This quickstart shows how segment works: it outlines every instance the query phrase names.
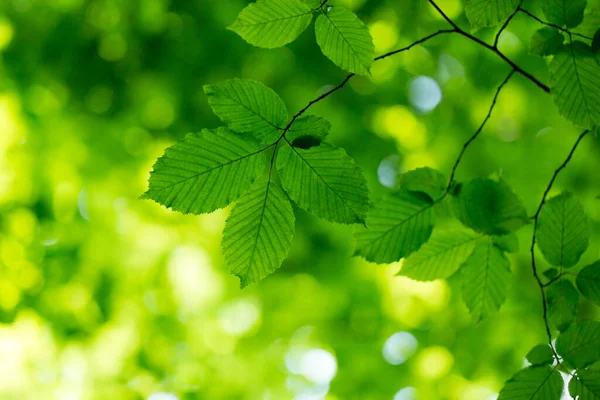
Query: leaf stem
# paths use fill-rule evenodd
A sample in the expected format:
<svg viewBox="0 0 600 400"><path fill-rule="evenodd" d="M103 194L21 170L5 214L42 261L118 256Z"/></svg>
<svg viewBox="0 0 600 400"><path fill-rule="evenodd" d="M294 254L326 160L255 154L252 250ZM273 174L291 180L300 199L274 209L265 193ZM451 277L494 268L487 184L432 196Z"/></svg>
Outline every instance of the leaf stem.
<svg viewBox="0 0 600 400"><path fill-rule="evenodd" d="M592 38L582 34L572 32L555 24L550 23L542 20L530 12L525 9L524 9L519 6L518 11L521 12L526 15L535 20L541 24L554 28L570 35L576 36L589 40L593 40Z"/></svg>
<svg viewBox="0 0 600 400"><path fill-rule="evenodd" d="M542 299L543 315L544 322L549 344L558 363L559 361L559 357L552 343L552 335L548 319L548 311L545 288L537 269L535 253L535 247L537 236L537 232L539 221L539 217L547 200L547 198L559 174L568 164L571 160L580 143L589 132L589 130L584 130L579 136L568 155L561 165L556 169L550 181L545 190L534 217L534 223L532 239L530 250L532 271L535 279L540 289ZM558 276L561 277L562 273Z"/></svg>

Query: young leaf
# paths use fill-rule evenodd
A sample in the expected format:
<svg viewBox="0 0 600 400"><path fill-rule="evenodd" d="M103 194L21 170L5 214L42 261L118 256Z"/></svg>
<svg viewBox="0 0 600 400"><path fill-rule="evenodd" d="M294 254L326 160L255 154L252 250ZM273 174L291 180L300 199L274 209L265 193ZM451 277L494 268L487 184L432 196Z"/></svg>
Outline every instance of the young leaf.
<svg viewBox="0 0 600 400"><path fill-rule="evenodd" d="M542 57L556 54L563 46L564 37L560 31L554 28L549 27L545 27L536 31L531 38L530 43L529 54Z"/></svg>
<svg viewBox="0 0 600 400"><path fill-rule="evenodd" d="M567 28L573 28L579 25L583 21L587 0L546 0L541 3L543 13L548 21L548 22L562 27L566 25Z"/></svg>
<svg viewBox="0 0 600 400"><path fill-rule="evenodd" d="M232 79L213 86L204 86L204 90L208 98L209 103L216 115L234 131L251 133L263 143L270 143L278 139L281 133L280 128L287 123L287 111L285 105L281 99L273 90L258 82L251 80Z"/></svg>
<svg viewBox="0 0 600 400"><path fill-rule="evenodd" d="M576 285L580 292L588 299L600 306L600 261L598 261L588 266L587 266L580 271L576 279Z"/></svg>
<svg viewBox="0 0 600 400"><path fill-rule="evenodd" d="M479 321L497 311L504 302L512 282L512 274L509 261L502 251L494 245L490 237L477 242L471 255L461 268L462 290L463 299L475 320Z"/></svg>
<svg viewBox="0 0 600 400"><path fill-rule="evenodd" d="M277 160L277 166L283 187L294 201L301 207L319 217L335 222L347 224L364 223L369 205L368 191L365 179L360 169L343 149L337 148L324 142L320 146L307 149L296 148L289 146L280 149Z"/></svg>
<svg viewBox="0 0 600 400"><path fill-rule="evenodd" d="M491 26L501 23L513 13L519 4L519 0L466 0L465 5L465 9L469 22L474 29Z"/></svg>
<svg viewBox="0 0 600 400"><path fill-rule="evenodd" d="M498 236L493 236L493 241L495 246L504 251L508 253L518 253L519 249L519 241L517 235L514 233Z"/></svg>
<svg viewBox="0 0 600 400"><path fill-rule="evenodd" d="M548 262L554 266L569 268L577 264L580 258L588 247L589 239L588 219L580 203L570 193L566 192L550 199L545 205L540 214L537 235L537 240L540 250Z"/></svg>
<svg viewBox="0 0 600 400"><path fill-rule="evenodd" d="M397 261L407 256L420 248L430 237L433 227L435 216L430 200L421 195L405 191L387 194L376 201L374 206L369 212L365 227L357 228L354 235L355 241L355 255L359 255L369 261L379 263L388 263Z"/></svg>
<svg viewBox="0 0 600 400"><path fill-rule="evenodd" d="M215 130L204 130L200 133L188 134L184 139L177 142L166 150L164 155L157 160L150 175L148 191L140 197L152 200L176 211L195 214L209 213L215 210L226 206L236 200L250 188L256 178L263 172L265 165L264 148L251 136L243 137L223 128Z"/></svg>
<svg viewBox="0 0 600 400"><path fill-rule="evenodd" d="M262 279L279 268L291 245L294 232L294 214L290 203L282 189L276 184L270 181L255 186L237 202L227 220L223 233L222 245L226 262L231 273L239 277L243 288Z"/></svg>
<svg viewBox="0 0 600 400"><path fill-rule="evenodd" d="M581 370L577 371L575 376L571 380L569 384L569 392L573 398L580 400L600 400L600 371L596 370L591 370Z"/></svg>
<svg viewBox="0 0 600 400"><path fill-rule="evenodd" d="M547 303L549 318L559 331L564 332L570 325L576 317L579 298L579 294L571 282L563 279L552 284L547 291Z"/></svg>
<svg viewBox="0 0 600 400"><path fill-rule="evenodd" d="M511 379L506 382L499 395L497 400L560 400L562 394L564 383L563 379L558 371L548 366L533 366L516 373Z"/></svg>
<svg viewBox="0 0 600 400"><path fill-rule="evenodd" d="M340 67L352 73L367 75L370 74L370 69L374 59L374 47L373 40L368 29L356 15L347 9L338 7L332 7L328 12L324 12L317 18L315 26L316 39L323 53L327 57Z"/></svg>
<svg viewBox="0 0 600 400"><path fill-rule="evenodd" d="M399 176L398 186L409 191L426 193L433 201L439 199L445 191L446 187L446 180L443 174L437 170L427 167L423 167L405 173Z"/></svg>
<svg viewBox="0 0 600 400"><path fill-rule="evenodd" d="M538 345L531 349L525 358L533 365L551 365L554 360L554 356L551 348L546 344Z"/></svg>
<svg viewBox="0 0 600 400"><path fill-rule="evenodd" d="M402 267L398 275L405 276L418 281L428 281L447 278L457 271L465 262L473 252L475 245L476 236L469 232L465 231L438 231L433 234L430 240L415 253L404 260Z"/></svg>
<svg viewBox="0 0 600 400"><path fill-rule="evenodd" d="M297 119L286 134L287 139L292 143L298 139L305 137L312 137L316 139L320 142L324 140L328 134L331 128L331 124L326 120L320 117L312 115L308 115Z"/></svg>
<svg viewBox="0 0 600 400"><path fill-rule="evenodd" d="M266 48L275 48L283 46L295 40L306 28L310 23L312 19L312 11L310 7L304 3L298 0L260 0L247 6L239 15L236 21L228 28L238 34L249 43L255 46Z"/></svg>
<svg viewBox="0 0 600 400"><path fill-rule="evenodd" d="M457 218L466 226L476 231L490 235L503 235L517 230L528 222L528 217L522 201L514 193L504 180L499 181L483 178L478 178L460 186L452 202L452 207Z"/></svg>
<svg viewBox="0 0 600 400"><path fill-rule="evenodd" d="M586 321L577 323L571 325L568 330L560 335L556 342L556 349L559 355L572 367L577 369L584 368L600 359L600 322L594 321Z"/></svg>
<svg viewBox="0 0 600 400"><path fill-rule="evenodd" d="M549 66L551 74L551 86L553 97L561 115L576 125L585 128L590 128L600 123L600 64L595 58L589 45L576 41L564 47L554 58Z"/></svg>

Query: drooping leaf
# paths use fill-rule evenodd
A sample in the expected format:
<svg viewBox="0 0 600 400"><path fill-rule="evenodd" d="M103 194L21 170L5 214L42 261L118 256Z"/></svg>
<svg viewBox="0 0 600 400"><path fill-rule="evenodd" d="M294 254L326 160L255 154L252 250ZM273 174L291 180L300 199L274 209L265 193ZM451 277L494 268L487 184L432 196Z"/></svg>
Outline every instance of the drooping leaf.
<svg viewBox="0 0 600 400"><path fill-rule="evenodd" d="M237 132L250 132L263 143L271 143L278 139L281 133L281 128L287 123L287 111L285 105L281 99L273 90L258 82L251 80L234 79L211 86L205 86L204 90L208 98L209 103L216 115L232 129Z"/></svg>
<svg viewBox="0 0 600 400"><path fill-rule="evenodd" d="M420 192L427 194L432 200L437 200L442 196L446 188L446 180L443 174L437 170L427 167L423 167L401 174L398 179L398 186L409 191Z"/></svg>
<svg viewBox="0 0 600 400"><path fill-rule="evenodd" d="M562 394L564 383L563 379L558 371L548 366L533 366L518 372L509 380L505 384L498 397L498 400L560 400Z"/></svg>
<svg viewBox="0 0 600 400"><path fill-rule="evenodd" d="M550 64L552 95L561 115L576 125L585 128L591 128L595 125L600 124L600 64L595 58L590 46L576 40L571 44L564 47L554 58Z"/></svg>
<svg viewBox="0 0 600 400"><path fill-rule="evenodd" d="M347 224L364 223L369 205L368 191L365 179L360 169L343 149L338 148L323 142L320 146L307 149L295 148L290 146L282 148L279 152L277 160L277 166L283 187L294 201L301 207L319 217L335 222Z"/></svg>
<svg viewBox="0 0 600 400"><path fill-rule="evenodd" d="M578 369L587 367L597 361L600 357L600 322L594 321L585 321L572 324L566 331L559 336L556 342L556 349L559 355L572 367Z"/></svg>
<svg viewBox="0 0 600 400"><path fill-rule="evenodd" d="M477 236L467 231L438 231L433 234L429 241L420 248L420 250L405 259L398 275L405 276L420 281L427 281L447 278L456 272L465 262L473 252Z"/></svg>
<svg viewBox="0 0 600 400"><path fill-rule="evenodd" d="M579 298L579 294L571 282L567 280L563 279L550 285L547 292L547 302L548 312L550 319L557 329L562 332L567 329L576 317Z"/></svg>
<svg viewBox="0 0 600 400"><path fill-rule="evenodd" d="M257 0L257 2L249 5L241 12L236 20L228 29L234 31L249 43L255 46L266 48L275 48L283 46L295 40L306 28L310 23L312 19L312 11L310 7L299 0Z"/></svg>
<svg viewBox="0 0 600 400"><path fill-rule="evenodd" d="M494 245L500 249L508 253L518 253L520 247L518 238L515 233L509 233L509 234L498 236L494 236L493 239Z"/></svg>
<svg viewBox="0 0 600 400"><path fill-rule="evenodd" d="M337 7L331 7L328 12L324 12L317 18L315 26L316 39L324 55L334 62L337 65L343 69L356 74L368 75L374 59L374 47L373 40L368 29L360 19L353 13L345 8Z"/></svg>
<svg viewBox="0 0 600 400"><path fill-rule="evenodd" d="M491 238L486 238L477 242L471 255L461 267L462 291L463 299L475 321L479 321L497 311L504 302L512 282L512 274L509 261L502 251L493 244Z"/></svg>
<svg viewBox="0 0 600 400"><path fill-rule="evenodd" d="M600 306L600 261L598 261L588 266L587 266L580 271L576 279L576 285L580 292L588 299Z"/></svg>
<svg viewBox="0 0 600 400"><path fill-rule="evenodd" d="M542 345L538 345L532 348L527 355L526 358L532 365L551 365L554 360L554 355L551 349L547 343Z"/></svg>
<svg viewBox="0 0 600 400"><path fill-rule="evenodd" d="M564 38L561 32L557 29L549 27L545 27L536 31L532 36L530 42L529 53L532 55L544 57L556 54L563 46Z"/></svg>
<svg viewBox="0 0 600 400"><path fill-rule="evenodd" d="M529 221L524 205L504 180L497 181L485 178L478 178L461 185L454 195L452 202L452 208L457 218L466 226L478 232L493 235L503 235L517 230Z"/></svg>
<svg viewBox="0 0 600 400"><path fill-rule="evenodd" d="M264 150L252 136L243 137L225 128L214 130L204 130L200 133L188 134L184 139L177 142L166 150L164 155L157 160L150 175L148 191L140 197L153 200L160 204L179 212L197 214L208 213L226 206L236 200L251 187L254 181L265 169L265 157L261 150Z"/></svg>
<svg viewBox="0 0 600 400"><path fill-rule="evenodd" d="M577 398L579 400L600 400L600 371L588 369L586 370L581 370L577 371L575 376L571 380L569 384L569 392L573 398Z"/></svg>
<svg viewBox="0 0 600 400"><path fill-rule="evenodd" d="M568 28L573 28L579 25L583 21L585 8L586 8L587 0L544 0L541 4L543 12L548 22L560 26L565 26Z"/></svg>
<svg viewBox="0 0 600 400"><path fill-rule="evenodd" d="M582 255L588 247L589 237L588 219L581 204L570 193L566 192L547 201L540 213L537 234L537 240L540 250L548 262L554 266L569 268L577 264Z"/></svg>
<svg viewBox="0 0 600 400"><path fill-rule="evenodd" d="M513 13L519 4L519 0L465 0L465 9L469 22L474 29L491 26L501 23Z"/></svg>
<svg viewBox="0 0 600 400"><path fill-rule="evenodd" d="M387 194L376 200L374 205L369 211L365 227L357 228L354 235L355 241L355 255L359 255L369 261L379 263L388 263L397 261L407 256L420 248L430 237L433 227L435 216L431 201L422 195L405 191Z"/></svg>
<svg viewBox="0 0 600 400"><path fill-rule="evenodd" d="M292 143L296 141L297 139L305 137L312 137L316 139L320 142L324 140L328 134L331 128L331 124L326 120L320 117L312 115L309 115L304 117L299 118L295 121L286 135L287 139Z"/></svg>
<svg viewBox="0 0 600 400"><path fill-rule="evenodd" d="M240 278L242 288L259 281L280 267L290 248L294 232L294 214L290 203L285 194L279 186L272 182L267 182L256 185L236 203L227 220L223 233L222 245L225 259L230 272Z"/></svg>

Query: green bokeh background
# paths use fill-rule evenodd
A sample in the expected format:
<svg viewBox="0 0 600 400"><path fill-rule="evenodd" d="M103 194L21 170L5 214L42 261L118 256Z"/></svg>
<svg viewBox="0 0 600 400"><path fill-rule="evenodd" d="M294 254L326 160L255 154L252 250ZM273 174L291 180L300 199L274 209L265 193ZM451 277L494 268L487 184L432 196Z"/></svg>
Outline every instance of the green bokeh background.
<svg viewBox="0 0 600 400"><path fill-rule="evenodd" d="M184 216L137 197L144 192L152 163L174 141L189 132L219 126L202 92L202 86L237 77L260 80L280 94L292 114L346 75L320 53L310 28L288 47L269 51L252 47L226 28L248 2L240 0L2 0L0 12L0 399L120 399L408 400L411 386L419 399L486 400L495 398L504 381L523 365L526 352L544 339L539 292L531 275L528 254L531 225L520 232L521 252L511 256L515 280L509 299L496 316L475 325L461 301L459 280L419 283L394 276L402 264L376 265L352 257L352 228L323 222L296 208L296 236L289 256L279 271L242 292L237 278L227 274L220 248L221 233L229 208L204 216ZM329 142L345 148L363 169L373 195L387 189L381 184L394 179L394 173L427 165L448 173L463 144L483 120L497 86L510 70L498 57L460 36L441 36L413 50L374 64L371 77L356 77L343 89L309 111L333 122ZM532 215L554 170L563 160L580 132L559 116L550 97L517 74L504 90L488 126L466 154L457 176L460 180L495 174L512 184ZM401 47L447 26L423 0L331 0L353 9L370 28L379 54ZM600 258L600 140L588 136L551 194L570 189L583 204L591 220L592 242L580 265L586 265ZM549 79L545 60L527 55L528 38L539 25L519 14L501 38L500 49L543 82ZM439 82L443 98L434 110L421 114L411 102L408 87L417 76L430 76ZM444 0L437 3L464 28L468 27L461 0ZM585 302L580 306L579 318L598 318L598 310ZM527 0L524 7L540 16L539 2ZM484 40L493 39L493 29L477 33ZM589 35L593 23L579 29Z"/></svg>

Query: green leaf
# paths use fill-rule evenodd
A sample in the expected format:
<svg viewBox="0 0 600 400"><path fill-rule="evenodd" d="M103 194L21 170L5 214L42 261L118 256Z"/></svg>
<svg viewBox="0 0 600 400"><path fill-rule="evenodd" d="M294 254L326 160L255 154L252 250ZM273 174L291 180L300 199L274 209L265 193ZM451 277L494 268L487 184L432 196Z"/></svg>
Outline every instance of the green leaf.
<svg viewBox="0 0 600 400"><path fill-rule="evenodd" d="M562 279L549 286L547 293L547 303L549 318L559 331L563 332L567 329L576 317L579 298L579 294L571 282L567 280Z"/></svg>
<svg viewBox="0 0 600 400"><path fill-rule="evenodd" d="M292 143L301 138L308 137L312 137L316 139L320 142L324 140L328 134L331 128L331 124L326 120L320 117L312 115L308 115L297 119L290 128L285 137Z"/></svg>
<svg viewBox="0 0 600 400"><path fill-rule="evenodd" d="M576 125L585 128L591 128L595 125L600 124L600 66L589 45L576 41L564 47L554 58L549 66L551 74L551 86L553 97L561 115Z"/></svg>
<svg viewBox="0 0 600 400"><path fill-rule="evenodd" d="M365 179L360 169L343 149L337 148L324 142L320 146L307 149L296 148L289 146L280 149L277 160L277 166L283 187L289 195L299 206L317 216L335 222L347 224L364 223L369 205L368 191Z"/></svg>
<svg viewBox="0 0 600 400"><path fill-rule="evenodd" d="M554 28L549 27L545 27L536 31L531 38L529 52L531 55L540 56L542 57L556 54L563 46L564 37L560 31Z"/></svg>
<svg viewBox="0 0 600 400"><path fill-rule="evenodd" d="M538 345L531 349L525 358L533 365L551 365L554 361L554 355L552 349L546 344L541 344L543 345Z"/></svg>
<svg viewBox="0 0 600 400"><path fill-rule="evenodd" d="M518 372L509 380L505 384L498 397L498 400L560 400L562 394L564 383L563 379L558 371L548 366L533 366Z"/></svg>
<svg viewBox="0 0 600 400"><path fill-rule="evenodd" d="M562 27L566 25L569 28L573 28L579 25L583 21L587 0L544 0L541 5L544 14L548 22Z"/></svg>
<svg viewBox="0 0 600 400"><path fill-rule="evenodd" d="M600 24L600 7L596 7L590 9L585 13L583 23L577 27L576 32L582 34L586 36L593 37L595 33L599 28Z"/></svg>
<svg viewBox="0 0 600 400"><path fill-rule="evenodd" d="M197 214L208 213L226 206L236 200L251 187L254 181L265 169L265 157L259 144L253 137L242 137L224 128L213 130L204 130L200 133L191 133L167 149L162 157L158 158L150 175L148 191L140 197L153 200L160 204L179 212Z"/></svg>
<svg viewBox="0 0 600 400"><path fill-rule="evenodd" d="M494 245L500 249L506 252L511 253L518 253L520 248L519 243L518 236L514 233L498 236L493 236Z"/></svg>
<svg viewBox="0 0 600 400"><path fill-rule="evenodd" d="M355 255L359 255L369 261L379 263L388 263L397 261L407 256L420 248L430 237L433 227L435 216L431 201L422 195L405 191L401 191L396 193L388 194L378 199L373 207L369 212L365 227L357 228L354 235L355 241Z"/></svg>
<svg viewBox="0 0 600 400"><path fill-rule="evenodd" d="M579 400L600 400L600 371L594 370L579 370L569 383L569 392L573 398L577 398Z"/></svg>
<svg viewBox="0 0 600 400"><path fill-rule="evenodd" d="M478 241L471 255L463 265L461 269L462 279L462 291L463 299L475 320L479 321L497 311L506 299L508 291L512 283L512 274L509 261L502 251L494 245L491 238L485 238L484 240Z"/></svg>
<svg viewBox="0 0 600 400"><path fill-rule="evenodd" d="M283 46L295 40L306 28L310 23L312 19L312 11L310 7L304 3L298 0L260 0L247 6L239 15L236 21L228 28L238 34L249 43L255 46L266 48L275 48Z"/></svg>
<svg viewBox="0 0 600 400"><path fill-rule="evenodd" d="M438 231L433 234L430 240L415 253L404 260L402 267L398 275L405 276L418 281L427 281L447 278L457 271L471 255L475 247L475 239L478 237L468 231Z"/></svg>
<svg viewBox="0 0 600 400"><path fill-rule="evenodd" d="M559 355L572 367L577 369L586 367L597 361L600 357L600 322L594 321L587 321L576 323L571 325L568 330L559 336L556 342L556 349Z"/></svg>
<svg viewBox="0 0 600 400"><path fill-rule="evenodd" d="M208 98L208 101L216 115L233 130L239 132L250 132L263 143L271 143L278 139L281 133L281 128L287 123L287 111L285 105L281 99L273 90L258 82L251 80L234 79L211 86L205 86L204 90Z"/></svg>
<svg viewBox="0 0 600 400"><path fill-rule="evenodd" d="M313 8L319 7L321 5L322 1L323 0L302 0L303 2Z"/></svg>
<svg viewBox="0 0 600 400"><path fill-rule="evenodd" d="M543 272L543 274L547 279L551 280L558 276L559 274L559 270L555 268L550 268Z"/></svg>
<svg viewBox="0 0 600 400"><path fill-rule="evenodd" d="M455 192L452 202L452 208L457 218L466 226L478 232L493 235L503 235L517 230L528 222L528 217L524 205L504 180L497 181L485 178L478 178L459 186Z"/></svg>
<svg viewBox="0 0 600 400"><path fill-rule="evenodd" d="M501 23L513 13L519 4L519 0L466 0L465 5L465 9L469 22L474 29L491 26Z"/></svg>
<svg viewBox="0 0 600 400"><path fill-rule="evenodd" d="M317 18L315 26L316 35L316 39L324 55L334 62L337 65L343 69L353 73L366 75L370 74L370 69L374 59L374 46L373 41L368 29L356 15L347 9L339 7L331 7L329 11L323 13Z"/></svg>
<svg viewBox="0 0 600 400"><path fill-rule="evenodd" d="M598 261L588 266L587 266L580 271L576 279L576 285L580 292L588 299L600 306L600 261Z"/></svg>
<svg viewBox="0 0 600 400"><path fill-rule="evenodd" d="M597 56L600 52L600 27L595 33L593 37L592 48L593 53Z"/></svg>
<svg viewBox="0 0 600 400"><path fill-rule="evenodd" d="M222 245L226 262L231 273L239 277L243 288L262 279L280 267L290 248L294 232L294 214L290 203L282 189L276 184L269 181L255 186L237 202L227 220L223 233Z"/></svg>
<svg viewBox="0 0 600 400"><path fill-rule="evenodd" d="M582 206L570 193L566 192L548 200L540 213L537 232L537 242L540 250L548 262L554 266L569 268L577 264L589 245L589 234L588 221Z"/></svg>
<svg viewBox="0 0 600 400"><path fill-rule="evenodd" d="M437 170L427 167L423 167L405 173L399 176L398 186L409 191L425 193L433 200L439 199L444 193L446 189L446 179L442 173Z"/></svg>

